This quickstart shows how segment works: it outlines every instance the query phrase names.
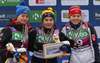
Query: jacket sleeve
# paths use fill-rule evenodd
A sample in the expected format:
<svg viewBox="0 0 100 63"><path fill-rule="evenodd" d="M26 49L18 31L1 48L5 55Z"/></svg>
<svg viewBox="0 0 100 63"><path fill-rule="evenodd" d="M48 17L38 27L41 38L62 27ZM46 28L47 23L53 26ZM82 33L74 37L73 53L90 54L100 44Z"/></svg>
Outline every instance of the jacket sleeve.
<svg viewBox="0 0 100 63"><path fill-rule="evenodd" d="M68 39L66 32L66 30L65 25L63 25L60 31L60 41L64 41L68 40L72 46L73 44L74 46L74 40Z"/></svg>
<svg viewBox="0 0 100 63"><path fill-rule="evenodd" d="M98 46L99 48L97 36L96 32L94 28L91 24L88 24L89 29L90 28L91 37L92 41L91 39L93 45L95 57L95 61L96 61L100 62L100 55L99 50Z"/></svg>
<svg viewBox="0 0 100 63"><path fill-rule="evenodd" d="M35 28L31 28L30 30L29 28L29 34L28 32L29 37L28 42L28 46L27 50L33 52L34 50L34 42L36 38L36 29Z"/></svg>
<svg viewBox="0 0 100 63"><path fill-rule="evenodd" d="M66 34L66 30L65 25L63 25L60 31L60 41L67 41L67 39L70 43L71 44L70 46L66 46L68 47L68 50L65 52L69 53L71 50L71 46L72 44L73 46L74 42L74 41L70 39L67 38Z"/></svg>
<svg viewBox="0 0 100 63"><path fill-rule="evenodd" d="M63 41L68 40L66 36L66 30L65 25L63 25L60 31L60 41Z"/></svg>
<svg viewBox="0 0 100 63"><path fill-rule="evenodd" d="M0 54L2 58L6 58L7 56L7 49L5 48L7 43L8 41L9 43L10 38L11 40L12 34L11 29L9 27L6 27L1 31L0 36Z"/></svg>

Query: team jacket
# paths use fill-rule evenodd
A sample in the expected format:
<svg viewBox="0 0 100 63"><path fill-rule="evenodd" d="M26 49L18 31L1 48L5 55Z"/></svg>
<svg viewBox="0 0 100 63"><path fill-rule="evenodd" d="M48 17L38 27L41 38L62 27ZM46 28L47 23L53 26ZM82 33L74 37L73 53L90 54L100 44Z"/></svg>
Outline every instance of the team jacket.
<svg viewBox="0 0 100 63"><path fill-rule="evenodd" d="M43 47L42 46L43 46L43 44L45 44L44 39L43 39L43 36L41 32L41 27L36 27L33 31L34 34L33 34L33 37L32 37L32 34L31 37L29 39L32 39L33 38L33 40L35 42L29 41L29 44L28 44L30 48L28 48L29 51L34 51L34 56L39 58L43 58ZM54 30L51 37L50 42L49 43L55 43L52 36L53 36L53 34L55 34L55 33L59 35L59 29L56 28L56 27L54 27ZM45 36L46 37L46 43L48 40L50 34L47 34L47 32L48 30L51 31L51 29L46 29L46 28L44 28ZM32 37L32 38L31 37ZM33 47L33 48L32 48Z"/></svg>
<svg viewBox="0 0 100 63"><path fill-rule="evenodd" d="M22 44L22 33L23 25L21 24L17 24L16 20L12 19L10 19L7 24L5 28L1 31L0 36L0 52L1 58L0 63L5 63L5 62L7 58L7 52L6 45L9 41L10 42L16 47L14 48L20 48ZM25 43L24 47L27 48L28 44L28 34L27 32L27 37L25 39ZM32 27L27 24L29 32L32 28Z"/></svg>
<svg viewBox="0 0 100 63"><path fill-rule="evenodd" d="M60 39L61 41L64 41L64 40L69 40L71 44L71 48L74 48L74 49L81 49L81 48L89 47L89 46L93 46L93 49L94 49L95 61L100 61L99 59L100 59L99 49L98 49L98 40L97 40L97 35L96 35L95 29L93 27L91 24L87 23L88 26L88 28L84 28L84 24L81 31L82 33L81 32L79 36L78 39L81 39L84 42L83 45L80 46L78 45L78 47L77 46L74 46L74 42L73 42L72 37L70 37L70 33L69 33L70 32L68 28L68 26L69 24L71 25L72 29L76 30L76 31L73 31L73 33L76 33L78 29L80 28L81 22L78 25L75 26L75 25L72 24L71 21L69 23L66 24L61 28ZM85 35L84 37L83 35ZM90 41L89 39L91 39ZM80 43L81 43L81 40ZM84 33L82 34L82 33ZM85 33L85 34L84 34ZM68 35L67 34L68 34Z"/></svg>

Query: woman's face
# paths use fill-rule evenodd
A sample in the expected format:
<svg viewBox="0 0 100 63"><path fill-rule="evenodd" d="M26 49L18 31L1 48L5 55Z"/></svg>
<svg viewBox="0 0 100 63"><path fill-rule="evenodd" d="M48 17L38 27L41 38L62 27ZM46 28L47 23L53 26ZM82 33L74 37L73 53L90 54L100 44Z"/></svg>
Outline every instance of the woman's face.
<svg viewBox="0 0 100 63"><path fill-rule="evenodd" d="M70 18L71 22L75 25L77 25L81 20L82 19L80 14L73 14Z"/></svg>
<svg viewBox="0 0 100 63"><path fill-rule="evenodd" d="M27 23L29 19L29 15L27 14L20 14L17 18L18 25L19 24L26 24Z"/></svg>
<svg viewBox="0 0 100 63"><path fill-rule="evenodd" d="M43 20L43 24L45 28L51 29L54 25L54 19L51 17L45 17Z"/></svg>

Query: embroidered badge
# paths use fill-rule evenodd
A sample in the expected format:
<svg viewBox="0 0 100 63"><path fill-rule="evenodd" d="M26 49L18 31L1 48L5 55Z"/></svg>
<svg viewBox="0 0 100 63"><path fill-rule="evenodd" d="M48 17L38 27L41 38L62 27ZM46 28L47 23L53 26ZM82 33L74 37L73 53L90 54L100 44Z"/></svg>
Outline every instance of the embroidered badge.
<svg viewBox="0 0 100 63"><path fill-rule="evenodd" d="M96 41L96 39L95 34L92 34L91 37L92 37L92 41Z"/></svg>

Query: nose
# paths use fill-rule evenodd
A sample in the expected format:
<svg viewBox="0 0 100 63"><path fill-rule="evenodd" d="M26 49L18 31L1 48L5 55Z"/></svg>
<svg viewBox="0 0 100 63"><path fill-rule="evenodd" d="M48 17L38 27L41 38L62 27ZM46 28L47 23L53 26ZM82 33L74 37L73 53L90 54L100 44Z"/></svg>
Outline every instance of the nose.
<svg viewBox="0 0 100 63"><path fill-rule="evenodd" d="M75 19L78 19L78 17L75 17Z"/></svg>
<svg viewBox="0 0 100 63"><path fill-rule="evenodd" d="M49 20L48 23L51 23Z"/></svg>
<svg viewBox="0 0 100 63"><path fill-rule="evenodd" d="M29 19L26 17L23 18L25 21Z"/></svg>
<svg viewBox="0 0 100 63"><path fill-rule="evenodd" d="M27 17L24 17L24 19L27 19Z"/></svg>

